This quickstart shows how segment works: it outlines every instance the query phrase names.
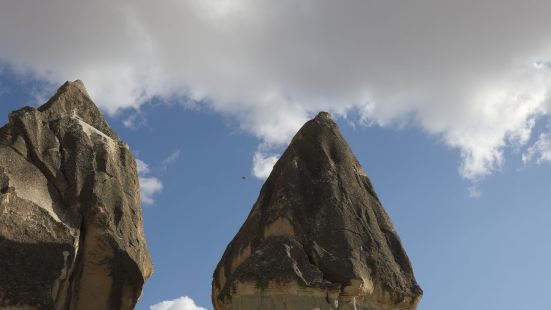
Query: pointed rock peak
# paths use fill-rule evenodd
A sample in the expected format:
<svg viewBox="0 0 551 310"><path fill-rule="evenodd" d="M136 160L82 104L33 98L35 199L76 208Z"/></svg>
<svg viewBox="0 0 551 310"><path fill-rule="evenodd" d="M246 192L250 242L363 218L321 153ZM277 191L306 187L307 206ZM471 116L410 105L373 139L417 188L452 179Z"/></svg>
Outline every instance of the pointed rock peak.
<svg viewBox="0 0 551 310"><path fill-rule="evenodd" d="M415 309L423 293L416 282L410 262L390 219L381 204L368 177L328 113L322 111L300 129L286 150L275 165L247 219L226 250L214 273L212 297L215 309L282 309L286 307L296 309L370 309L377 310L400 309Z"/></svg>
<svg viewBox="0 0 551 310"><path fill-rule="evenodd" d="M65 117L77 118L100 131L111 138L116 139L117 136L104 119L100 111L90 97L82 80L76 80L72 82L67 81L59 88L54 96L48 100L49 101L37 109L45 114L50 121Z"/></svg>
<svg viewBox="0 0 551 310"><path fill-rule="evenodd" d="M323 175L332 174L335 179L352 177L356 174L367 176L342 135L336 123L332 120L331 115L327 112L320 112L315 118L305 123L292 140L287 149L276 164L272 172L276 179L282 172L290 172L285 166L291 166L293 171L300 172L307 169L309 178L323 178ZM297 177L304 178L300 173ZM271 184L269 177L267 184Z"/></svg>
<svg viewBox="0 0 551 310"><path fill-rule="evenodd" d="M319 112L315 118L315 120L322 121L329 121L333 122L331 116L332 115L328 112L323 111Z"/></svg>
<svg viewBox="0 0 551 310"><path fill-rule="evenodd" d="M84 84L82 80L78 79L72 82L68 81L66 81L58 90L58 92L72 92L70 91L76 92L80 92L88 98L90 98L90 97Z"/></svg>
<svg viewBox="0 0 551 310"><path fill-rule="evenodd" d="M337 125L333 120L330 113L324 111L320 111L313 119L306 123L303 127L307 127L311 123L315 123L318 127L319 126L337 127ZM337 130L338 132L338 127Z"/></svg>

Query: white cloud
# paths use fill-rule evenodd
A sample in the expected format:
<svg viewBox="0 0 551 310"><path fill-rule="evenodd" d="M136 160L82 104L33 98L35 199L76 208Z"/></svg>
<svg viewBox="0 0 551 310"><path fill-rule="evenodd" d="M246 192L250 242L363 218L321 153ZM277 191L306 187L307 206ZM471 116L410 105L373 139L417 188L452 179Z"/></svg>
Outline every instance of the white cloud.
<svg viewBox="0 0 551 310"><path fill-rule="evenodd" d="M253 157L253 167L252 174L256 177L260 179L267 179L271 172L273 167L277 161L279 157L276 155L270 154L266 154L261 151L256 151Z"/></svg>
<svg viewBox="0 0 551 310"><path fill-rule="evenodd" d="M338 2L327 0L307 1L217 0L152 2L143 0L100 1L5 1L0 4L0 41L2 45L1 59L20 72L25 72L54 83L79 78L84 80L92 96L107 112L114 113L122 108L136 108L156 95L166 100L185 97L204 103L217 112L234 117L243 129L259 137L265 146L285 144L304 121L322 109L342 116L358 112L363 123L389 126L406 122L417 125L430 134L438 136L448 145L459 150L462 158L460 174L469 179L476 180L499 169L504 163L504 150L513 145L523 147L530 137L535 120L550 114L549 94L551 90L551 37L550 0L531 3L513 0L417 1L362 1Z"/></svg>
<svg viewBox="0 0 551 310"><path fill-rule="evenodd" d="M163 160L161 164L164 171L165 170L169 167L169 166L173 164L180 158L181 152L178 148L177 150L173 151L168 157Z"/></svg>
<svg viewBox="0 0 551 310"><path fill-rule="evenodd" d="M143 161L139 159L136 159L137 168L139 176L140 175L145 175L150 173L150 169L148 164Z"/></svg>
<svg viewBox="0 0 551 310"><path fill-rule="evenodd" d="M148 164L143 161L139 159L136 159L137 168L138 172L140 187L140 191L142 203L146 204L151 205L155 203L154 196L162 191L163 187L162 181L159 178L155 177L148 176L151 171Z"/></svg>
<svg viewBox="0 0 551 310"><path fill-rule="evenodd" d="M186 296L185 297L181 297L174 300L164 301L160 303L151 306L149 310L206 310L206 308L201 307L197 306L193 300Z"/></svg>
<svg viewBox="0 0 551 310"><path fill-rule="evenodd" d="M141 197L141 199L144 204L150 205L155 204L154 195L161 192L163 188L163 184L162 184L161 180L155 177L139 177Z"/></svg>
<svg viewBox="0 0 551 310"><path fill-rule="evenodd" d="M538 164L542 164L542 163L551 161L551 135L547 133L542 133L534 144L530 147L527 150L522 156L522 159L525 164L527 164L534 161Z"/></svg>

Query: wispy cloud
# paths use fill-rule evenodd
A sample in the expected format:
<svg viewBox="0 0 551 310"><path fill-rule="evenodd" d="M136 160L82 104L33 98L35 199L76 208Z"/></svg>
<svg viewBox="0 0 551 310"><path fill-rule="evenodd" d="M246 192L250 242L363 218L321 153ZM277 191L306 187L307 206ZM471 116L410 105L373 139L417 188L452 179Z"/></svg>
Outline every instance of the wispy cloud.
<svg viewBox="0 0 551 310"><path fill-rule="evenodd" d="M122 120L123 124L126 128L133 129L137 129L145 125L146 123L145 119L141 112L137 110L131 109L132 110L133 110L127 117Z"/></svg>
<svg viewBox="0 0 551 310"><path fill-rule="evenodd" d="M181 153L180 149L177 149L171 153L162 161L161 165L163 170L165 170L170 166L174 164L180 157Z"/></svg>
<svg viewBox="0 0 551 310"><path fill-rule="evenodd" d="M471 198L480 198L481 196L481 192L477 185L472 185L468 187L468 191L470 199Z"/></svg>
<svg viewBox="0 0 551 310"><path fill-rule="evenodd" d="M150 173L150 169L148 164L141 160L140 159L136 159L137 167L139 176L140 175L146 175Z"/></svg>
<svg viewBox="0 0 551 310"><path fill-rule="evenodd" d="M526 152L522 155L522 159L525 164L527 164L534 161L538 164L542 164L542 163L551 161L551 134L543 132L534 144L526 150Z"/></svg>
<svg viewBox="0 0 551 310"><path fill-rule="evenodd" d="M161 302L157 304L150 306L150 310L208 310L205 308L197 306L193 300L187 296L185 296L173 300L169 300Z"/></svg>
<svg viewBox="0 0 551 310"><path fill-rule="evenodd" d="M151 171L148 164L141 160L136 158L140 187L141 199L143 204L151 205L155 203L154 196L162 191L163 187L162 181L159 178L150 176L149 175Z"/></svg>
<svg viewBox="0 0 551 310"><path fill-rule="evenodd" d="M139 177L141 196L142 201L144 204L151 205L155 203L154 196L162 191L163 187L161 180L155 177Z"/></svg>

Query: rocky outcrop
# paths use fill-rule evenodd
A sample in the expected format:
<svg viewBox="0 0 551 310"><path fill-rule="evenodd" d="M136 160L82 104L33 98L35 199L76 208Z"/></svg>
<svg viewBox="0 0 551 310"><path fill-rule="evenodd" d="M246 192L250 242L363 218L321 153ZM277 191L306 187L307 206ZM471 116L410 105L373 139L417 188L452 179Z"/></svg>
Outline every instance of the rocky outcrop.
<svg viewBox="0 0 551 310"><path fill-rule="evenodd" d="M244 224L228 246L214 273L212 288L212 298L215 309L249 310L256 309L353 309L370 310L415 309L423 293L416 282L410 262L387 214L383 208L368 177L353 154L328 113L322 112L314 119L306 123L295 136L287 149L275 165L271 174L263 186L258 199Z"/></svg>
<svg viewBox="0 0 551 310"><path fill-rule="evenodd" d="M66 82L47 103L37 109L27 107L9 114L9 123L0 129L0 309L55 309L72 310L133 309L141 293L144 282L152 274L152 265L144 237L136 163L127 145L118 139L88 95L81 81Z"/></svg>

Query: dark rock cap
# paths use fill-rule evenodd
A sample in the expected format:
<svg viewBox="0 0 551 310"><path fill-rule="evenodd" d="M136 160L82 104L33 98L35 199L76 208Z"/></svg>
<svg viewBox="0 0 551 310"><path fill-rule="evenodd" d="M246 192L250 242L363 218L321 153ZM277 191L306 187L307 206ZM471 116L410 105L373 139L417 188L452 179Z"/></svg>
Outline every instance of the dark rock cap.
<svg viewBox="0 0 551 310"><path fill-rule="evenodd" d="M383 208L368 177L351 151L329 113L321 112L301 128L274 167L247 219L227 248L214 273L212 297L215 309L282 309L286 306L296 309L357 309L415 309L423 293L414 277L412 267L389 217Z"/></svg>

